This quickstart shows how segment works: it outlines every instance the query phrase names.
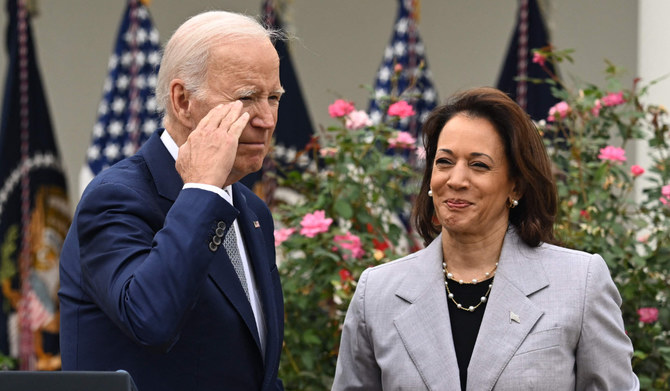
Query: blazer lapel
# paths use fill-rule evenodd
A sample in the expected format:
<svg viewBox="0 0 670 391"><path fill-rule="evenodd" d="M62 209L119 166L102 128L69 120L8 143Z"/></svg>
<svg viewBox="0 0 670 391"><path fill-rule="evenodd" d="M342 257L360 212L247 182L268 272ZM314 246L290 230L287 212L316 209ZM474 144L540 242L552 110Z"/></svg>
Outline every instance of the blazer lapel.
<svg viewBox="0 0 670 391"><path fill-rule="evenodd" d="M277 345L275 342L281 338L278 334L279 330L275 327L278 323L269 265L271 263L268 259L264 251L266 245L259 219L256 215L247 205L246 198L239 188L242 184L235 184L233 187L234 199L240 214L238 217L238 223L246 245L247 255L253 267L253 272L258 290L266 325L266 346L265 359L266 367L276 367L275 363L268 363L272 358L278 356L274 350Z"/></svg>
<svg viewBox="0 0 670 391"><path fill-rule="evenodd" d="M252 308L242 286L238 276L226 251L219 251L218 259L213 262L210 267L210 276L214 283L229 300L242 318L254 339L260 354L261 346L256 323ZM241 232L246 243L248 241L247 234L245 228L244 220L240 212L236 218ZM242 203L240 193L236 192L233 196L235 204L240 205L236 210L246 210L246 204ZM255 254L250 252L252 246L247 246L247 257L252 261ZM234 229L232 226L228 229Z"/></svg>
<svg viewBox="0 0 670 391"><path fill-rule="evenodd" d="M398 297L410 303L410 307L393 322L414 364L417 368L426 386L432 390L460 390L460 383L454 345L451 336L451 330L442 269L441 270L442 259L441 236L438 236L426 249L417 253L417 264L406 277L396 293Z"/></svg>
<svg viewBox="0 0 670 391"><path fill-rule="evenodd" d="M468 369L468 390L491 390L506 366L544 312L527 297L533 293L547 286L548 282L544 270L538 260L526 256L527 247L511 228L506 235L490 295Z"/></svg>

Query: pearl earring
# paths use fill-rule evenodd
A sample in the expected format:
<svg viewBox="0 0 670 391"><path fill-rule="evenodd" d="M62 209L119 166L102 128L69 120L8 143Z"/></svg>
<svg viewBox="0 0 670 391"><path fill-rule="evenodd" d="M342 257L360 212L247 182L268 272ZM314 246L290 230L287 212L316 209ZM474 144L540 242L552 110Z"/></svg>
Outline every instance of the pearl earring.
<svg viewBox="0 0 670 391"><path fill-rule="evenodd" d="M432 189L429 189L428 193L427 193L429 197L432 197L433 195Z"/></svg>
<svg viewBox="0 0 670 391"><path fill-rule="evenodd" d="M515 208L519 204L518 200L514 199L512 199L511 202L510 208Z"/></svg>

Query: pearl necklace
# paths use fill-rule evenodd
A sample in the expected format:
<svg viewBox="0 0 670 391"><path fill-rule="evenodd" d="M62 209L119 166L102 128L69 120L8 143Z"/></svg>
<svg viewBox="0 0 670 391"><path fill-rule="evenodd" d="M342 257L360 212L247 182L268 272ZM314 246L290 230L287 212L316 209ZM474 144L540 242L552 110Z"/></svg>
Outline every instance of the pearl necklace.
<svg viewBox="0 0 670 391"><path fill-rule="evenodd" d="M473 306L466 307L456 301L453 294L449 289L448 280L450 279L456 281L460 284L477 284L481 280L476 279L472 279L471 282L465 282L462 280L456 280L453 278L453 274L448 271L446 264L446 262L443 262L443 271L445 278L445 286L447 293L448 297L456 306L459 309L470 312L474 312L481 304L486 302L492 287L492 283L489 283L487 291L484 296L480 297L480 301L477 305ZM491 278L493 277L498 265L497 261L494 267L490 272L485 273L485 277L481 281Z"/></svg>

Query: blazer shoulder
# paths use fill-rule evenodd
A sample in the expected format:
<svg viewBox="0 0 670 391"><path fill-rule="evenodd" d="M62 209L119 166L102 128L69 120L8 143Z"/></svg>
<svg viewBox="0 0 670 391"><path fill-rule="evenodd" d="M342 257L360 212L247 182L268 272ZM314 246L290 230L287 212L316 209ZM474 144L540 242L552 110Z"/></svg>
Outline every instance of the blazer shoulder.
<svg viewBox="0 0 670 391"><path fill-rule="evenodd" d="M610 274L609 269L604 259L598 254L594 254L579 250L572 249L555 245L544 244L537 248L536 259L541 260L545 270L549 276L564 276L567 270L573 278L580 274L584 279L588 275L593 273L600 275Z"/></svg>
<svg viewBox="0 0 670 391"><path fill-rule="evenodd" d="M596 258L602 258L597 254L593 254L583 251L545 243L536 248L540 257L547 259L554 259L566 262L587 263Z"/></svg>
<svg viewBox="0 0 670 391"><path fill-rule="evenodd" d="M430 267L438 263L438 261L426 256L424 249L419 251L389 262L365 270L361 278L366 286L366 290L373 293L375 297L393 297L401 287L410 287L413 292L417 290L421 291L432 277L435 272L435 267Z"/></svg>
<svg viewBox="0 0 670 391"><path fill-rule="evenodd" d="M409 270L417 266L415 264L419 258L417 254L420 254L422 250L419 251L388 262L372 267L368 269L368 274L374 274L376 278L378 276L382 277L383 276L394 275L400 273L405 270Z"/></svg>

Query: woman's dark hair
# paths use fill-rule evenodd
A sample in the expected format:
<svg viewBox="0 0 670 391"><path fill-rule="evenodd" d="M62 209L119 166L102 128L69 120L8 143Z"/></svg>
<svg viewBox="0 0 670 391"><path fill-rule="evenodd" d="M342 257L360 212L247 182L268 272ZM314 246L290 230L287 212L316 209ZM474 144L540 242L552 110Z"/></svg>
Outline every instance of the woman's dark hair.
<svg viewBox="0 0 670 391"><path fill-rule="evenodd" d="M491 122L503 141L506 157L509 163L510 175L522 197L517 207L510 209L510 221L523 241L534 248L543 242L555 243L553 229L554 221L557 211L557 192L551 169L551 164L539 132L526 112L503 92L493 88L482 87L467 90L453 95L446 103L434 109L422 127L424 145L426 153L425 168L420 190L413 209L413 222L418 232L423 238L426 245L432 241L441 231L441 226L434 223L435 210L432 199L428 195L439 136L446 123L457 114L464 114L470 117L486 119Z"/></svg>

